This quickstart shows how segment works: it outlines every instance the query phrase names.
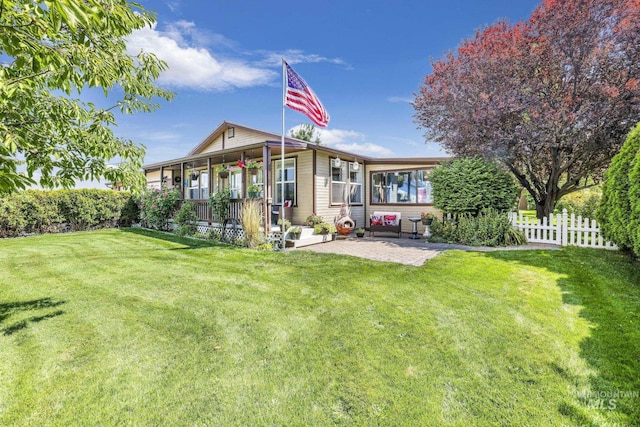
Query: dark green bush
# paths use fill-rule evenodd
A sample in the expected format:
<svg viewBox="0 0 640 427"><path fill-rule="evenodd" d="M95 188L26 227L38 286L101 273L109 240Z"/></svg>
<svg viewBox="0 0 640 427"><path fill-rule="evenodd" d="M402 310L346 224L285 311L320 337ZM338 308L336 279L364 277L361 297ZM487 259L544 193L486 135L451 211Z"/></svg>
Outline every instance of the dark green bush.
<svg viewBox="0 0 640 427"><path fill-rule="evenodd" d="M196 207L194 203L188 200L183 202L180 208L177 212L174 218L174 223L177 227L175 233L181 236L192 236L196 234L197 230L197 225L198 219Z"/></svg>
<svg viewBox="0 0 640 427"><path fill-rule="evenodd" d="M432 236L431 241L440 242L453 243L472 246L499 246L520 245L527 242L523 233L513 228L507 214L493 209L486 209L476 216L468 214L461 214L454 220L446 220L442 222L438 220L434 220L431 227Z"/></svg>
<svg viewBox="0 0 640 427"><path fill-rule="evenodd" d="M126 201L124 206L122 209L120 219L118 223L119 226L128 227L132 226L140 221L140 197L136 195L132 194Z"/></svg>
<svg viewBox="0 0 640 427"><path fill-rule="evenodd" d="M606 173L602 191L602 200L596 215L602 231L605 237L615 243L623 250L633 250L636 256L640 256L640 199L640 123L629 134L624 144L618 153L613 158L610 166Z"/></svg>
<svg viewBox="0 0 640 427"><path fill-rule="evenodd" d="M86 189L67 189L54 191L30 190L18 192L0 199L0 237L14 237L22 235L46 233L62 231L69 229L78 230L116 226L126 203L131 197L130 193L108 190Z"/></svg>
<svg viewBox="0 0 640 427"><path fill-rule="evenodd" d="M445 162L434 169L429 178L433 188L434 200L434 206L442 210L446 213L478 215L482 209L491 208L501 212L511 211L515 208L520 194L520 189L510 174L494 162L485 161L481 158L460 158Z"/></svg>

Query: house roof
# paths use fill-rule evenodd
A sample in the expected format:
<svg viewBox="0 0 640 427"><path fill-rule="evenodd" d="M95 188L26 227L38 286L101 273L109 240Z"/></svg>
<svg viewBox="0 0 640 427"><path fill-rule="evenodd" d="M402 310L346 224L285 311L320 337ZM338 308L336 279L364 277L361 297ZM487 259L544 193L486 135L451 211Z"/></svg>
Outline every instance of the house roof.
<svg viewBox="0 0 640 427"><path fill-rule="evenodd" d="M192 156L200 153L201 150L205 148L219 136L225 132L229 127L244 129L256 133L264 135L266 140L270 139L280 141L281 139L281 135L246 126L244 125L226 121L224 121L217 127L193 149L186 156ZM285 136L285 142L308 143L305 141Z"/></svg>
<svg viewBox="0 0 640 427"><path fill-rule="evenodd" d="M269 132L228 121L223 121L206 137L197 145L184 157L144 165L143 169L154 169L162 166L175 165L185 162L192 162L205 159L214 156L222 156L238 152L242 150L262 148L265 145L272 147L280 147L281 143L281 135ZM285 148L302 150L307 149L311 149L330 153L347 159L352 158L372 164L406 164L431 163L438 163L448 158L446 157L421 157L399 158L378 158L354 153L298 139L285 136ZM215 152L201 152L230 127L247 130L264 136L266 140L244 146L240 150L238 147L220 150Z"/></svg>

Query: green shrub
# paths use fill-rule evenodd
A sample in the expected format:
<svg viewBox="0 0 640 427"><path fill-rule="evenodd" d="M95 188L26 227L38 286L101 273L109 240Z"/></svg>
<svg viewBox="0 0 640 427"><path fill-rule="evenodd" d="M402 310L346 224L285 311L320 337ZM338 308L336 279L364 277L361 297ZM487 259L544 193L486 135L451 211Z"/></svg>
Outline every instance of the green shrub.
<svg viewBox="0 0 640 427"><path fill-rule="evenodd" d="M481 212L480 215L474 216L470 214L463 214L458 216L456 220L449 220L442 222L438 220L434 220L431 226L431 231L433 235L431 241L453 243L472 246L499 246L520 245L526 243L526 238L522 232L513 228L507 214L493 209L488 209Z"/></svg>
<svg viewBox="0 0 640 427"><path fill-rule="evenodd" d="M141 219L147 227L163 230L168 230L168 220L172 217L178 206L180 199L180 195L179 190L163 187L160 189L153 189L147 188L142 195L140 205Z"/></svg>
<svg viewBox="0 0 640 427"><path fill-rule="evenodd" d="M569 215L581 216L584 218L596 219L596 213L600 204L602 196L601 189L598 187L593 187L588 189L572 193L563 197L557 202L555 210L556 213L562 213L563 209L566 209Z"/></svg>
<svg viewBox="0 0 640 427"><path fill-rule="evenodd" d="M322 222L314 225L314 230L315 234L333 234L337 232L335 225L331 223L326 222Z"/></svg>
<svg viewBox="0 0 640 427"><path fill-rule="evenodd" d="M225 220L229 217L229 211L231 200L231 193L229 189L222 189L213 194L210 195L209 203L211 207L214 218L219 224L223 224Z"/></svg>
<svg viewBox="0 0 640 427"><path fill-rule="evenodd" d="M432 185L434 197L434 206L442 210L446 213L478 215L482 209L491 208L501 212L511 211L515 208L520 194L520 189L511 175L494 162L485 161L481 158L460 158L445 162L433 170L429 178Z"/></svg>
<svg viewBox="0 0 640 427"><path fill-rule="evenodd" d="M110 190L84 189L64 189L51 191L37 190L28 190L15 193L0 199L0 237L14 237L22 235L47 233L70 229L75 230L85 230L93 228L111 227L117 225L127 201L132 197L128 192L117 192Z"/></svg>
<svg viewBox="0 0 640 427"><path fill-rule="evenodd" d="M118 223L119 226L129 227L139 222L140 220L140 197L136 195L131 194L126 200L121 212L120 219Z"/></svg>
<svg viewBox="0 0 640 427"><path fill-rule="evenodd" d="M196 207L194 203L188 200L183 202L180 208L177 212L174 218L174 222L177 226L175 233L181 236L194 236L197 231L197 225L198 219Z"/></svg>
<svg viewBox="0 0 640 427"><path fill-rule="evenodd" d="M602 190L602 200L596 216L605 237L615 243L623 250L634 251L636 256L640 256L640 199L640 122L629 134L625 142L618 153L613 158L610 166L605 175L605 179Z"/></svg>

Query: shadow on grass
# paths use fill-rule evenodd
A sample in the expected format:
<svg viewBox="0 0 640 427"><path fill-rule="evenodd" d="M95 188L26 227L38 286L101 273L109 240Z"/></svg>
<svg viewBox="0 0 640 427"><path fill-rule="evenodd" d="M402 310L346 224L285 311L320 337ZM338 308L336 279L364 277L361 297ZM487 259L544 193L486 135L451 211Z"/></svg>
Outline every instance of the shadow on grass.
<svg viewBox="0 0 640 427"><path fill-rule="evenodd" d="M0 303L0 326L2 326L8 318L12 315L20 312L53 308L66 303L66 301L55 301L50 298L43 298L35 300L16 302ZM44 320L64 314L63 310L58 310L47 314L33 316L14 323L0 329L0 333L6 336L11 335L27 327L29 323L38 323Z"/></svg>
<svg viewBox="0 0 640 427"><path fill-rule="evenodd" d="M640 335L640 266L623 253L597 249L565 248L560 251L548 252L544 251L504 252L487 253L487 256L506 261L510 261L545 269L563 275L557 283L563 294L563 303L581 306L580 315L594 326L589 337L580 342L580 355L596 373L590 380L591 392L584 396L577 396L581 405L563 404L557 409L560 413L570 417L582 425L598 425L585 414L584 408L599 409L605 412L613 410L626 415L632 424L640 425Z"/></svg>
<svg viewBox="0 0 640 427"><path fill-rule="evenodd" d="M179 236L171 233L139 228L122 228L123 231L130 233L178 244L182 245L185 247L177 248L172 248L169 250L177 250L194 249L210 247L233 249L237 249L237 247L230 245L226 245L215 242Z"/></svg>

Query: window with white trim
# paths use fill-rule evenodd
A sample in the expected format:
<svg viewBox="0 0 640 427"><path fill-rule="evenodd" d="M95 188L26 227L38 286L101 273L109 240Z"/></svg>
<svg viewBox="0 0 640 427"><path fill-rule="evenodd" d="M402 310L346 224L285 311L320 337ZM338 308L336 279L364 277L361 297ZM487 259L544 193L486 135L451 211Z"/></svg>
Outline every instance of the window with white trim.
<svg viewBox="0 0 640 427"><path fill-rule="evenodd" d="M231 199L237 199L242 198L242 168L233 167L230 171L228 179L229 181L229 189L231 193Z"/></svg>
<svg viewBox="0 0 640 427"><path fill-rule="evenodd" d="M195 172L195 176L193 172L186 176L189 181L189 186L188 199L206 199L209 197L208 178L208 173L205 171Z"/></svg>
<svg viewBox="0 0 640 427"><path fill-rule="evenodd" d="M284 164L284 175L282 171L282 161L278 160L274 160L274 174L275 178L274 193L274 204L278 205L282 205L282 189L284 185L284 200L291 200L292 206L296 205L296 158L291 158L289 159L285 159Z"/></svg>
<svg viewBox="0 0 640 427"><path fill-rule="evenodd" d="M356 162L349 162L337 159L330 159L331 175L331 204L340 204L344 203L353 204L362 204L363 200L362 196L363 174L362 165Z"/></svg>

